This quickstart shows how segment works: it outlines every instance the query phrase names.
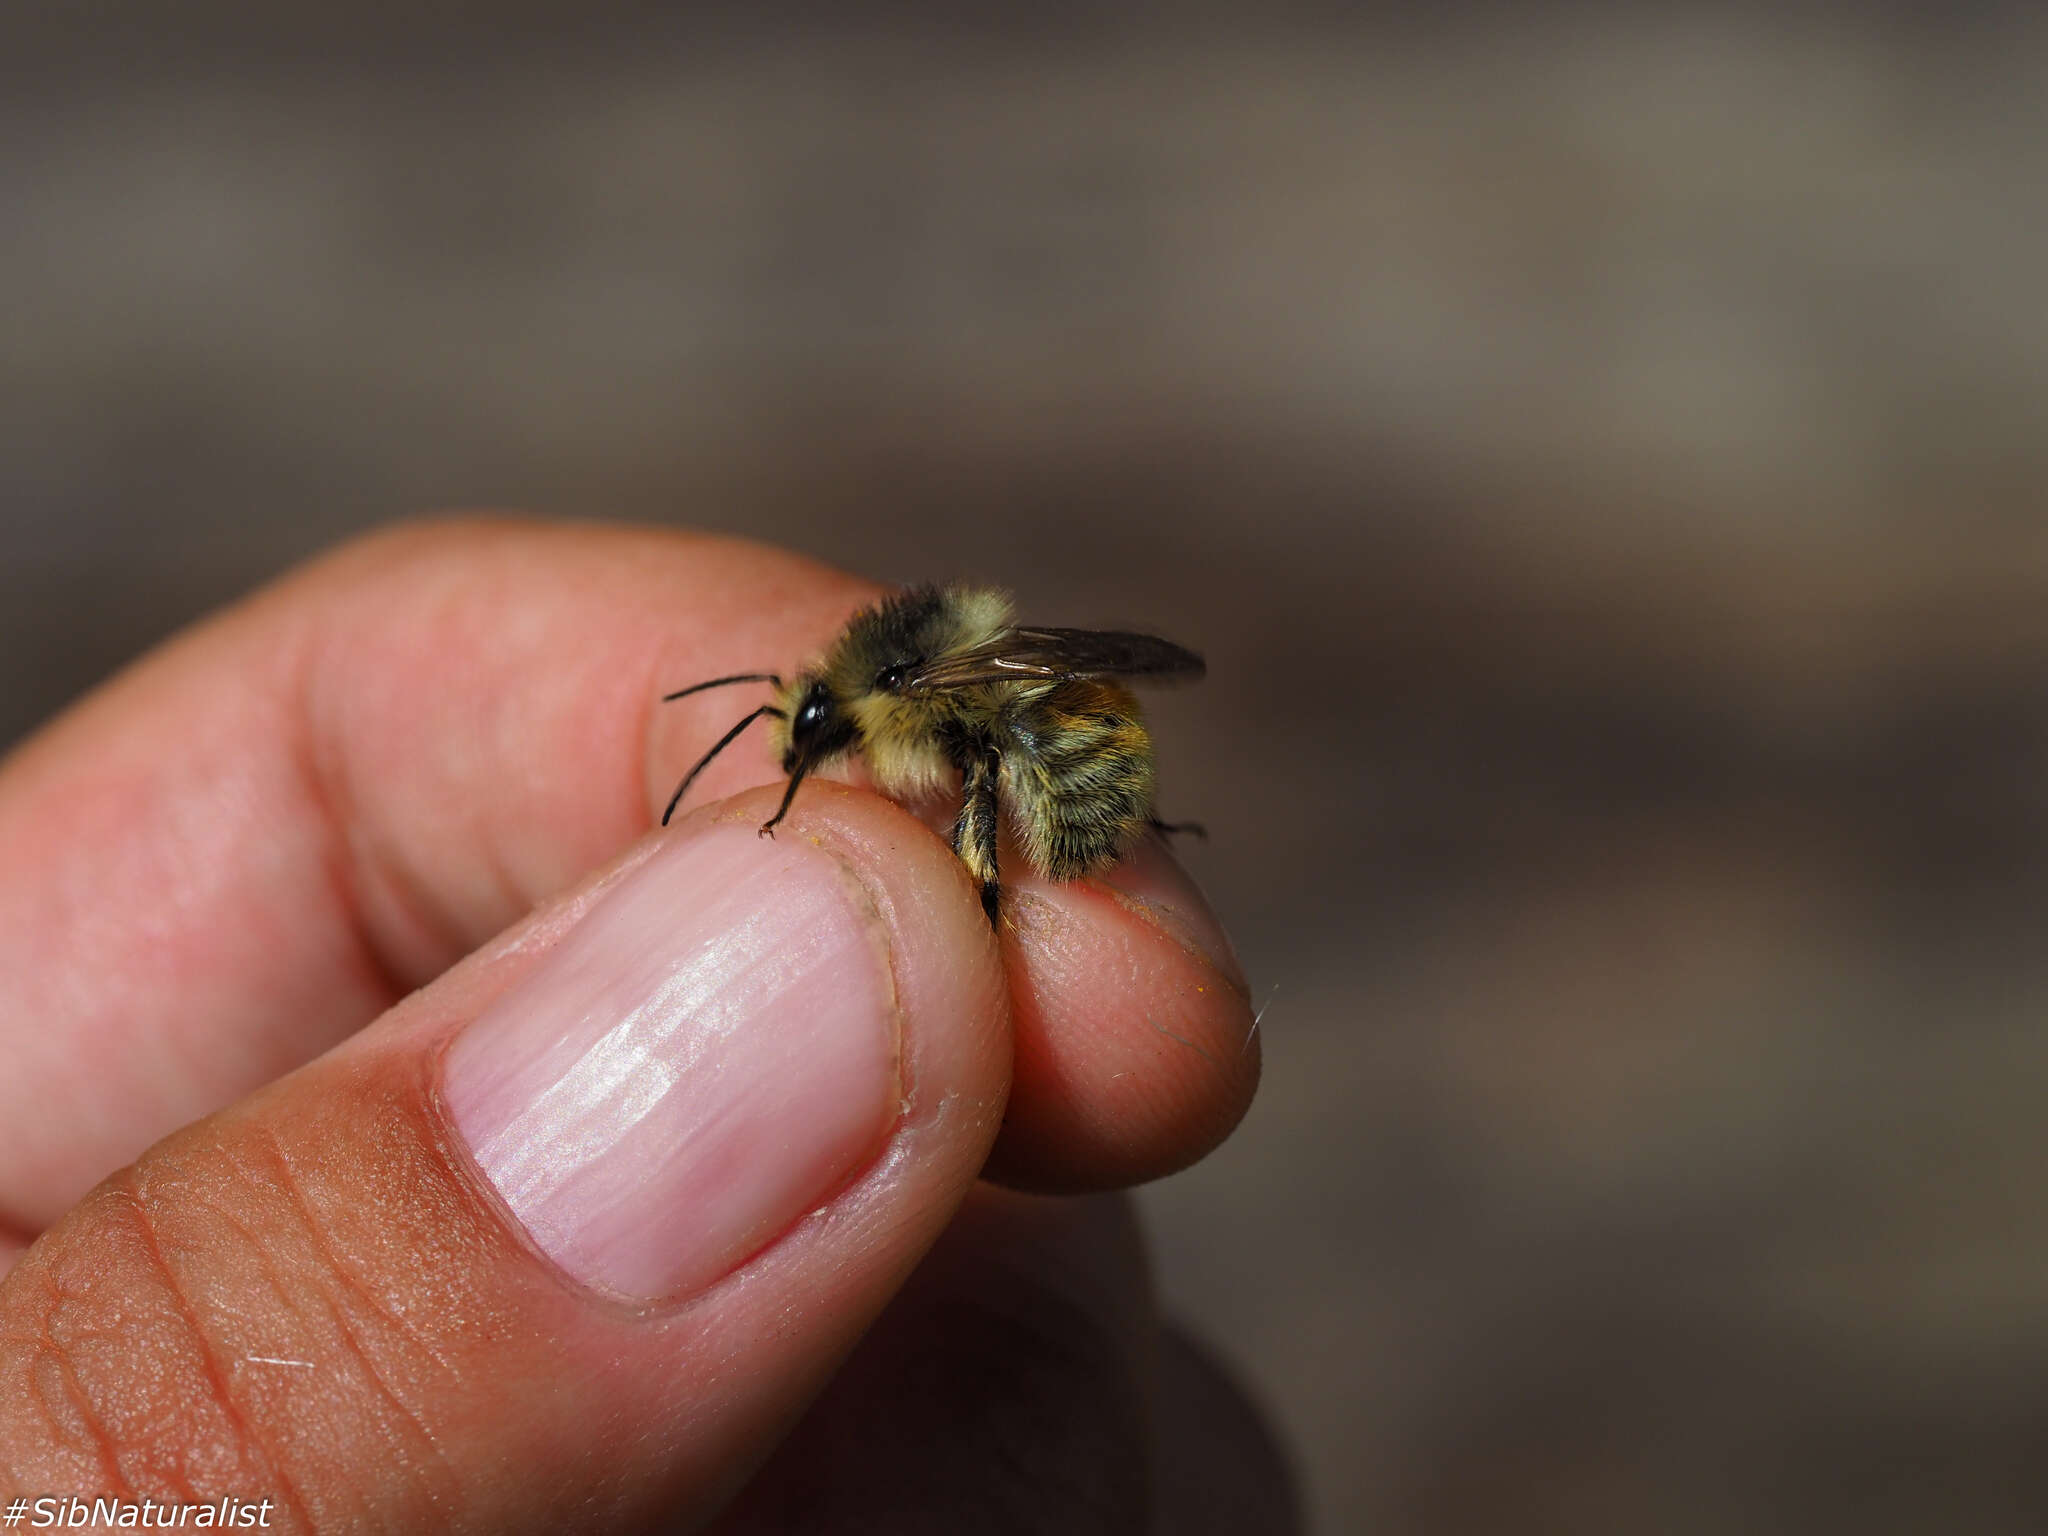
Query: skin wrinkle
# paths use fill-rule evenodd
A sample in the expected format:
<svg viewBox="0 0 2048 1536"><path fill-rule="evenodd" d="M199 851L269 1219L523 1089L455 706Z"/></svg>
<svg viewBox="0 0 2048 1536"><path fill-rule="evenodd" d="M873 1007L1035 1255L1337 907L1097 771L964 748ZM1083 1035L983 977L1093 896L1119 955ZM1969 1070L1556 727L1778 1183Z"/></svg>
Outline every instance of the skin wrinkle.
<svg viewBox="0 0 2048 1536"><path fill-rule="evenodd" d="M1161 1035L1186 1047L1201 1056L1212 1064L1220 1067L1221 1064L1213 1054L1196 1042L1170 1030L1148 1014L1145 1019L1146 1023Z"/></svg>
<svg viewBox="0 0 2048 1536"><path fill-rule="evenodd" d="M1122 908L1139 916L1150 928L1163 934L1203 967L1227 992L1250 1004L1249 988L1240 985L1221 971L1214 960L1167 923L1160 921L1160 911L1169 910L1137 897L1129 895L1100 879L1091 877L1082 882L1090 889L1105 896Z"/></svg>
<svg viewBox="0 0 2048 1536"><path fill-rule="evenodd" d="M459 1375L443 1354L416 1331L411 1323L376 1290L356 1277L336 1252L306 1198L288 1153L272 1128L258 1124L251 1144L267 1154L280 1175L273 1185L247 1175L238 1156L224 1151L227 1162L260 1191L274 1187L285 1195L310 1242L322 1272L335 1278L344 1293L360 1298L371 1314L399 1334L415 1351L433 1361L449 1378ZM334 1309L335 1320L350 1343L352 1352L367 1363L367 1355L338 1307Z"/></svg>
<svg viewBox="0 0 2048 1536"><path fill-rule="evenodd" d="M1186 955L1197 962L1225 992L1249 1002L1249 992L1221 973L1208 956L1168 925L1160 921L1148 902L1129 896L1098 880L1090 879L1084 883L1092 891L1106 897L1118 907L1134 913L1144 920L1147 928L1168 938ZM1167 1028L1148 1013L1145 1017L1146 1024L1159 1033L1194 1051L1222 1071L1227 1071L1225 1063L1199 1043ZM1137 973L1143 962L1139 957L1131 956L1133 989L1141 978ZM1241 1058L1252 1037L1249 1032L1238 1053Z"/></svg>
<svg viewBox="0 0 2048 1536"><path fill-rule="evenodd" d="M289 1150L265 1128L260 1128L260 1143L281 1168L279 1187L286 1191L326 1273L340 1282L342 1296L354 1296L368 1317L390 1328L416 1355L429 1360L453 1383L464 1375L380 1290L361 1281L333 1248L302 1190ZM416 1491L435 1507L443 1507L450 1490L461 1488L461 1476L445 1447L375 1364L375 1352L365 1347L365 1336L348 1320L348 1310L333 1296L326 1296L349 1358L358 1364L376 1393L413 1427L428 1453L422 1458L383 1416L377 1417L377 1429L397 1455L397 1463L416 1474ZM460 1165L443 1144L439 1124L430 1124L427 1144L444 1154L446 1168ZM417 1476L429 1461L440 1469L440 1482Z"/></svg>
<svg viewBox="0 0 2048 1536"><path fill-rule="evenodd" d="M375 1365L356 1334L337 1308L335 1315L349 1354L360 1366L371 1388L412 1429L446 1477L455 1480L456 1474L447 1452L433 1432L404 1401ZM377 1431L392 1450L399 1465L412 1469L417 1469L417 1460L398 1428L379 1414L375 1420ZM426 1495L430 1501L437 1499L436 1493L430 1489Z"/></svg>
<svg viewBox="0 0 2048 1536"><path fill-rule="evenodd" d="M351 945L381 1013L411 990L369 927L358 851L347 830L359 823L328 734L318 723L323 717L316 702L316 658L326 647L311 641L301 644L291 667L287 694L292 748L290 756L323 834L322 865ZM418 916L402 887L395 892L412 919Z"/></svg>
<svg viewBox="0 0 2048 1536"><path fill-rule="evenodd" d="M38 1422L48 1431L52 1447L68 1452L82 1450L98 1463L103 1484L121 1487L118 1466L114 1458L110 1440L101 1429L58 1346L45 1344L28 1357L21 1371L29 1386L24 1399L35 1404ZM20 1489L21 1483L0 1483L8 1492Z"/></svg>
<svg viewBox="0 0 2048 1536"><path fill-rule="evenodd" d="M655 809L651 796L658 778L654 747L661 734L658 728L660 712L669 706L662 702L658 679L669 666L667 660L650 657L643 670L640 687L650 703L635 719L636 740L632 754L622 754L622 771L630 774L634 766L638 767L637 782L629 781L624 787L626 802L642 812L647 826L654 825Z"/></svg>
<svg viewBox="0 0 2048 1536"><path fill-rule="evenodd" d="M402 853L375 836L375 824L360 814L360 797L354 794L347 737L333 726L334 710L323 707L332 679L352 676L344 647L351 625L360 621L349 607L360 591L375 590L374 585L342 588L341 601L320 603L309 626L313 632L300 644L290 694L292 719L310 783L314 808L334 845L342 872L343 916L373 972L387 987L386 1008L470 950L457 920L433 894ZM366 898L373 877L399 923L413 930L402 938L376 933ZM532 905L516 893L492 841L482 853L507 911L520 912ZM428 969L400 958L408 950L437 957ZM307 576L316 580L325 566L314 566ZM392 535L402 545L412 541Z"/></svg>
<svg viewBox="0 0 2048 1536"><path fill-rule="evenodd" d="M295 1485L257 1433L222 1366L192 1304L163 1251L148 1205L148 1197L133 1166L116 1174L109 1188L133 1216L135 1231L141 1242L145 1257L160 1280L197 1353L214 1401L222 1408L239 1444L250 1449L264 1472L283 1490L283 1502L308 1529L313 1523Z"/></svg>
<svg viewBox="0 0 2048 1536"><path fill-rule="evenodd" d="M43 1315L43 1330L30 1371L40 1379L37 1364L47 1363L56 1379L55 1384L77 1416L78 1424L92 1443L106 1481L123 1496L132 1497L134 1492L122 1474L113 1436L101 1418L78 1376L67 1347L57 1341L55 1323L68 1298L51 1275L46 1285L48 1305ZM45 1407L45 1419L51 1424L61 1445L68 1438L58 1424L54 1408ZM47 1389L38 1388L38 1399L47 1405L49 1401Z"/></svg>
<svg viewBox="0 0 2048 1536"><path fill-rule="evenodd" d="M374 1393L410 1426L449 1480L458 1478L450 1459L433 1432L402 1399L377 1366L362 1334L351 1322L341 1296L354 1295L366 1304L370 1316L383 1322L450 1376L456 1375L448 1365L375 1290L357 1279L339 1259L306 1201L288 1155L269 1127L257 1126L253 1146L267 1153L279 1176L271 1181L252 1174L242 1159L224 1147L215 1149L229 1168L260 1192L280 1191L291 1205L317 1260L319 1271L339 1283L339 1294L321 1293L330 1319L340 1336L342 1357L356 1363ZM386 1415L376 1415L373 1423L402 1466L415 1467L419 1461ZM294 1313L305 1315L280 1284L273 1289ZM231 1220L250 1242L252 1253L263 1254L267 1247Z"/></svg>
<svg viewBox="0 0 2048 1536"><path fill-rule="evenodd" d="M218 1198L208 1193L195 1183L185 1194L184 1199L201 1212L221 1222L241 1238L246 1250L261 1253L264 1245L253 1230L229 1207ZM272 1283L270 1290L280 1303L296 1315L304 1317L282 1283ZM216 1301L213 1308L217 1312L241 1321L247 1314Z"/></svg>
<svg viewBox="0 0 2048 1536"><path fill-rule="evenodd" d="M506 851L499 839L486 837L483 841L483 861L496 895L500 912L516 916L530 910L536 901L524 891L521 881L514 874L507 860Z"/></svg>

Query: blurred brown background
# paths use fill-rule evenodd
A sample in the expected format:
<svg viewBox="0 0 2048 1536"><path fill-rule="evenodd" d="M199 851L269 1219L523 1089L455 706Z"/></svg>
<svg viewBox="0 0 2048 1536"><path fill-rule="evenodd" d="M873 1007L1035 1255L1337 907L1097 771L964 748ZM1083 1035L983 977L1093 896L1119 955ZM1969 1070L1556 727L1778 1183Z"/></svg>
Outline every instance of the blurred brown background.
<svg viewBox="0 0 2048 1536"><path fill-rule="evenodd" d="M327 22L214 0L156 28L13 6L0 51L0 736L11 739L170 628L357 528L433 506L490 504L741 529L889 578L958 574L1008 582L1040 620L1151 624L1208 651L1211 683L1158 706L1171 813L1205 817L1215 836L1188 856L1239 936L1265 1012L1266 1090L1240 1136L1202 1168L1145 1192L1171 1304L1216 1340L1279 1422L1321 1531L2023 1531L2048 1517L2048 1259L2041 914L2048 891L2048 302L2048 31L2017 7L1751 13L1699 3L1636 8L1038 9L1028 23L922 5L752 10L433 6Z"/></svg>

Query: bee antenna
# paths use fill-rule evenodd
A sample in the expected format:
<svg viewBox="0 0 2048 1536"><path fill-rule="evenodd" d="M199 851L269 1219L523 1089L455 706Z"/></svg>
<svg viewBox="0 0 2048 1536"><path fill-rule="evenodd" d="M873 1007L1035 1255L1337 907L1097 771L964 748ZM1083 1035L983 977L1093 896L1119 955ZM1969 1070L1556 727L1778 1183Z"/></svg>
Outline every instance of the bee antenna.
<svg viewBox="0 0 2048 1536"><path fill-rule="evenodd" d="M782 684L782 677L772 673L749 673L723 677L703 682L662 696L662 702L669 702L704 690L733 684L762 681L770 682L779 688Z"/></svg>
<svg viewBox="0 0 2048 1536"><path fill-rule="evenodd" d="M784 712L771 705L763 705L740 719L685 775L662 814L661 825L667 825L690 785L702 771L724 748L730 744L754 721L765 714L785 719ZM727 682L754 679L723 679ZM699 686L708 687L715 684L705 684Z"/></svg>

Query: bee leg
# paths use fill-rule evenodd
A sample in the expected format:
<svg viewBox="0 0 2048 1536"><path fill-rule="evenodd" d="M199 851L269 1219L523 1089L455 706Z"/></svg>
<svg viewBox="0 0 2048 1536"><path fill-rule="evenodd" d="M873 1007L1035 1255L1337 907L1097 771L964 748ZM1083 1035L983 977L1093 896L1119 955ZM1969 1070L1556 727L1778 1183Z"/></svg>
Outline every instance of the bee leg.
<svg viewBox="0 0 2048 1536"><path fill-rule="evenodd" d="M1191 835L1203 840L1207 839L1206 827L1201 822L1189 821L1174 823L1166 822L1154 816L1149 819L1150 829L1164 837L1182 834Z"/></svg>
<svg viewBox="0 0 2048 1536"><path fill-rule="evenodd" d="M963 771L963 800L952 834L953 850L980 884L981 903L992 928L997 925L1000 892L997 841L998 816L997 781L998 759L991 753L971 759Z"/></svg>
<svg viewBox="0 0 2048 1536"><path fill-rule="evenodd" d="M792 773L779 806L774 815L757 829L757 836L774 837L774 828L786 817L797 789L808 771L808 765L800 762Z"/></svg>

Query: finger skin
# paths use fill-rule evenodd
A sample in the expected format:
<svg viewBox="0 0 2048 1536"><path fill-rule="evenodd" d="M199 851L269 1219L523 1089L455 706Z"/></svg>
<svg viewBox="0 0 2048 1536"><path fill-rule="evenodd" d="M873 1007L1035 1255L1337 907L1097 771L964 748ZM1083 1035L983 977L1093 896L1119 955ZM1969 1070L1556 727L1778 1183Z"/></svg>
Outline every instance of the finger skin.
<svg viewBox="0 0 2048 1536"><path fill-rule="evenodd" d="M0 1244L31 1236L150 1142L314 1057L646 831L684 768L757 699L745 686L660 705L659 694L700 678L795 662L824 644L873 587L786 554L741 542L643 530L476 521L415 526L353 545L191 632L109 684L0 765L0 1050ZM1088 882L1033 891L1021 880L1003 932L1018 1003L1021 1080L996 1169L1019 1184L1064 1189L1108 1187L1183 1167L1221 1138L1247 1107L1259 1070L1242 983L1187 944L1171 913ZM706 800L780 777L763 748L742 738L692 789Z"/></svg>
<svg viewBox="0 0 2048 1536"><path fill-rule="evenodd" d="M856 869L886 921L901 1013L906 1108L867 1170L723 1279L684 1301L628 1305L573 1284L528 1241L470 1161L435 1091L439 1064L453 1034L545 959L622 870L529 921L313 1064L164 1142L94 1191L36 1244L0 1289L0 1493L100 1493L182 1500L274 1496L289 1528L545 1530L632 1527L664 1511L694 1523L714 1513L769 1451L950 1219L996 1134L1010 1059L1001 967L965 877L942 845L886 801L829 787L793 811L783 836L811 837ZM759 819L775 797L765 790L705 813Z"/></svg>
<svg viewBox="0 0 2048 1536"><path fill-rule="evenodd" d="M1117 871L1057 886L1029 876L1008 893L1004 954L1011 989L1016 1052L1010 1117L984 1175L1021 1188L1061 1194L1126 1186L1174 1172L1221 1142L1240 1120L1257 1085L1260 1063L1245 986L1232 961L1220 965L1191 942L1176 914L1199 897L1184 876L1166 877L1171 858L1156 844L1139 848Z"/></svg>

